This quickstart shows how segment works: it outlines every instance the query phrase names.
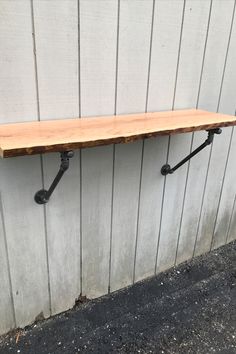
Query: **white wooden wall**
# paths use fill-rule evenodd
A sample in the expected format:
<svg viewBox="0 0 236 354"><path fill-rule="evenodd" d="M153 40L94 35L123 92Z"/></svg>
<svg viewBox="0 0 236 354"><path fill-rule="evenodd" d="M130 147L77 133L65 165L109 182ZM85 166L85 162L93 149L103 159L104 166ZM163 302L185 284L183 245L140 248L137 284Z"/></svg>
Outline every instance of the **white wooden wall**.
<svg viewBox="0 0 236 354"><path fill-rule="evenodd" d="M80 294L93 298L124 287L233 240L236 236L236 134L234 129L226 128L213 144L172 175L165 178L160 174L160 168L167 160L171 164L176 163L206 138L206 132L154 138L129 144L77 150L68 171L46 206L37 205L33 199L34 193L43 186L48 186L56 173L59 165L59 154L15 158L0 161L0 333L31 323L39 316L47 317L72 307ZM236 103L236 28L234 0L11 0L0 0L0 123L128 113L197 107L235 115Z"/></svg>

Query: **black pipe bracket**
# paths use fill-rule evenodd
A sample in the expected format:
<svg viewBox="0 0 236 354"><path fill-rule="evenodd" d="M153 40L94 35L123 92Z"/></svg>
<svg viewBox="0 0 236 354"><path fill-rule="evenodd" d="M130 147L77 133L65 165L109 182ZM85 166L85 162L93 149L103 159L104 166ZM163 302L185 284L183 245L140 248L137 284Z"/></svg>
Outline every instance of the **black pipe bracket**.
<svg viewBox="0 0 236 354"><path fill-rule="evenodd" d="M165 176L169 174L173 174L174 172L175 171L189 160L207 146L213 143L215 133L216 134L221 134L222 130L223 129L218 128L214 128L216 129L207 130L208 134L208 136L204 143L202 144L177 164L173 167L172 167L168 164L163 165L161 169L161 173L164 177Z"/></svg>
<svg viewBox="0 0 236 354"><path fill-rule="evenodd" d="M66 151L60 153L61 157L61 164L58 172L51 185L48 190L42 189L37 192L36 193L34 197L35 202L38 204L44 204L48 202L53 192L64 174L69 167L69 159L73 157L74 155L74 151Z"/></svg>

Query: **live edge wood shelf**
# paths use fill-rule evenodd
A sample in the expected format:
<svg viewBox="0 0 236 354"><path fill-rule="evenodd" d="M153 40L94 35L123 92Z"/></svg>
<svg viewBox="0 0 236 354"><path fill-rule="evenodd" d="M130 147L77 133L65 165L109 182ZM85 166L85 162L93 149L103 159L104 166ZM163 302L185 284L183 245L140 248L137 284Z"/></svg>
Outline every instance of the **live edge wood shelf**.
<svg viewBox="0 0 236 354"><path fill-rule="evenodd" d="M55 182L48 191L42 190L45 198L41 198L41 202L36 200L39 204L47 202L49 198L63 174L69 165L69 158L73 156L72 150L81 148L112 144L113 143L128 143L139 139L153 137L159 135L166 135L203 130L208 130L208 139L202 145L199 151L204 147L212 142L214 134L220 134L219 128L223 127L236 125L236 121L235 116L226 115L193 109L183 110L137 114L88 118L44 121L36 122L28 122L13 124L6 124L0 125L0 156L3 158L52 152L61 152L62 163L59 172L54 181ZM167 164L161 174L173 173L176 168L171 168ZM188 157L187 159L191 158L195 153ZM188 160L184 159L182 164ZM46 196L46 192L51 194Z"/></svg>
<svg viewBox="0 0 236 354"><path fill-rule="evenodd" d="M51 152L58 152L72 150L80 148L117 143L125 143L144 138L160 135L165 135L195 131L235 125L236 121L234 116L213 113L200 110L190 109L164 112L124 115L108 117L56 120L36 122L28 122L13 124L6 124L0 125L0 155L4 158L24 155L28 155Z"/></svg>

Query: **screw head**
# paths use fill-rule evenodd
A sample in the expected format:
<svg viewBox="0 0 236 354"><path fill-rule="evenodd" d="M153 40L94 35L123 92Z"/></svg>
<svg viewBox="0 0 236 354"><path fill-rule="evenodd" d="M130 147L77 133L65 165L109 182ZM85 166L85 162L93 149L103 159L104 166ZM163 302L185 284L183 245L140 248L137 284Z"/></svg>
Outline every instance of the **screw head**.
<svg viewBox="0 0 236 354"><path fill-rule="evenodd" d="M74 151L72 150L67 152L67 156L68 158L72 158L74 155Z"/></svg>

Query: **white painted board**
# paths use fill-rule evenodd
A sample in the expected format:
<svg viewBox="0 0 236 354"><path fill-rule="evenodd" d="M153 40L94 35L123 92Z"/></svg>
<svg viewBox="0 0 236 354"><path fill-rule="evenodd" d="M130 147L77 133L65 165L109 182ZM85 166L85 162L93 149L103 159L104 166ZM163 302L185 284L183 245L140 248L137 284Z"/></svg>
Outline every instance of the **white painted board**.
<svg viewBox="0 0 236 354"><path fill-rule="evenodd" d="M2 204L1 200L0 209L1 207L0 220L0 280L1 284L0 299L0 334L4 333L16 327L14 308L12 292L10 268L9 264L8 247L6 236L4 220Z"/></svg>
<svg viewBox="0 0 236 354"><path fill-rule="evenodd" d="M160 172L162 166L166 161L168 140L167 136L145 140L144 149L142 175L140 197L140 207L138 224L137 245L134 280L136 281L155 274L157 249L159 237L163 193L164 179ZM183 1L174 2L170 1L155 1L153 24L153 34L151 46L150 71L150 76L147 100L147 111L154 111L171 109L172 105L175 79L175 73L178 54L178 47L179 31L181 24ZM168 26L169 22L172 26Z"/></svg>
<svg viewBox="0 0 236 354"><path fill-rule="evenodd" d="M78 62L78 9L76 1L41 1L37 0L33 2L34 9L35 36L39 98L40 120L75 117L79 117L79 85ZM53 315L72 307L80 294L80 187L79 151L75 155L70 161L70 167L57 187L45 209L46 235L47 239L50 289L51 309ZM60 167L60 154L48 154L43 157L44 187L48 189ZM43 205L37 206L43 211Z"/></svg>
<svg viewBox="0 0 236 354"><path fill-rule="evenodd" d="M234 5L235 1L228 1L226 2L213 2L209 32L205 58L203 72L199 101L199 107L213 111L217 111L219 102L222 81L224 73L225 62L230 35ZM195 247L194 254L198 255L210 250L213 235L221 189L224 177L225 166L228 153L231 133L231 129L225 128L221 135L216 137L213 143L206 179L203 191L203 196ZM222 52L222 56L217 54ZM215 74L217 71L218 75Z"/></svg>
<svg viewBox="0 0 236 354"><path fill-rule="evenodd" d="M49 314L48 271L46 257L44 218L43 211L33 201L34 194L42 182L40 164L40 159L37 157L15 158L5 161L0 161L1 179L1 191L3 211L12 287L12 292L16 321L16 326L23 326L33 322L38 315L43 314L46 318ZM0 65L0 93L1 97L0 114L0 123L6 123L33 120L37 120L37 110L35 76L32 31L31 3L24 0L20 2L14 1L1 1L0 22ZM13 309L9 308L9 317ZM1 287L0 292L6 290Z"/></svg>
<svg viewBox="0 0 236 354"><path fill-rule="evenodd" d="M173 109L196 107L204 52L207 26L209 17L210 1L186 1L182 21L182 32L180 32L179 55L176 68L176 77L175 90L173 100ZM157 271L161 271L173 266L176 262L176 258L181 226L183 206L185 195L186 182L188 177L188 163L178 169L173 174L166 177L160 238L157 262ZM168 163L173 166L180 162L184 157L190 153L191 147L192 134L180 134L170 138L170 142L168 158Z"/></svg>
<svg viewBox="0 0 236 354"><path fill-rule="evenodd" d="M212 242L212 248L216 248L224 244L226 241L230 223L236 190L235 179L236 181L236 140L235 131L233 132L231 144L223 183L221 193L217 214ZM232 30L227 59L226 61L225 72L222 86L222 90L220 104L220 112L231 114L235 114L236 105L235 101L236 83L236 69L235 65L236 57L236 24L234 19Z"/></svg>
<svg viewBox="0 0 236 354"><path fill-rule="evenodd" d="M90 298L98 297L108 292L109 280L109 268L111 224L112 183L113 171L113 146L107 146L93 149L83 149L82 152L82 293ZM114 0L111 1L107 0L98 1L80 1L80 43L81 93L81 114L84 118L86 116L105 115L113 115L115 107L116 63L118 8L118 1Z"/></svg>
<svg viewBox="0 0 236 354"><path fill-rule="evenodd" d="M140 141L126 145L117 145L115 149L114 184L112 230L111 259L110 286L112 291L123 287L132 283L133 279L135 250L137 231L137 223L140 181L142 148L142 142ZM149 61L151 30L153 5L152 1L143 1L121 0L120 6L118 57L117 96L117 114L141 112L145 112Z"/></svg>

